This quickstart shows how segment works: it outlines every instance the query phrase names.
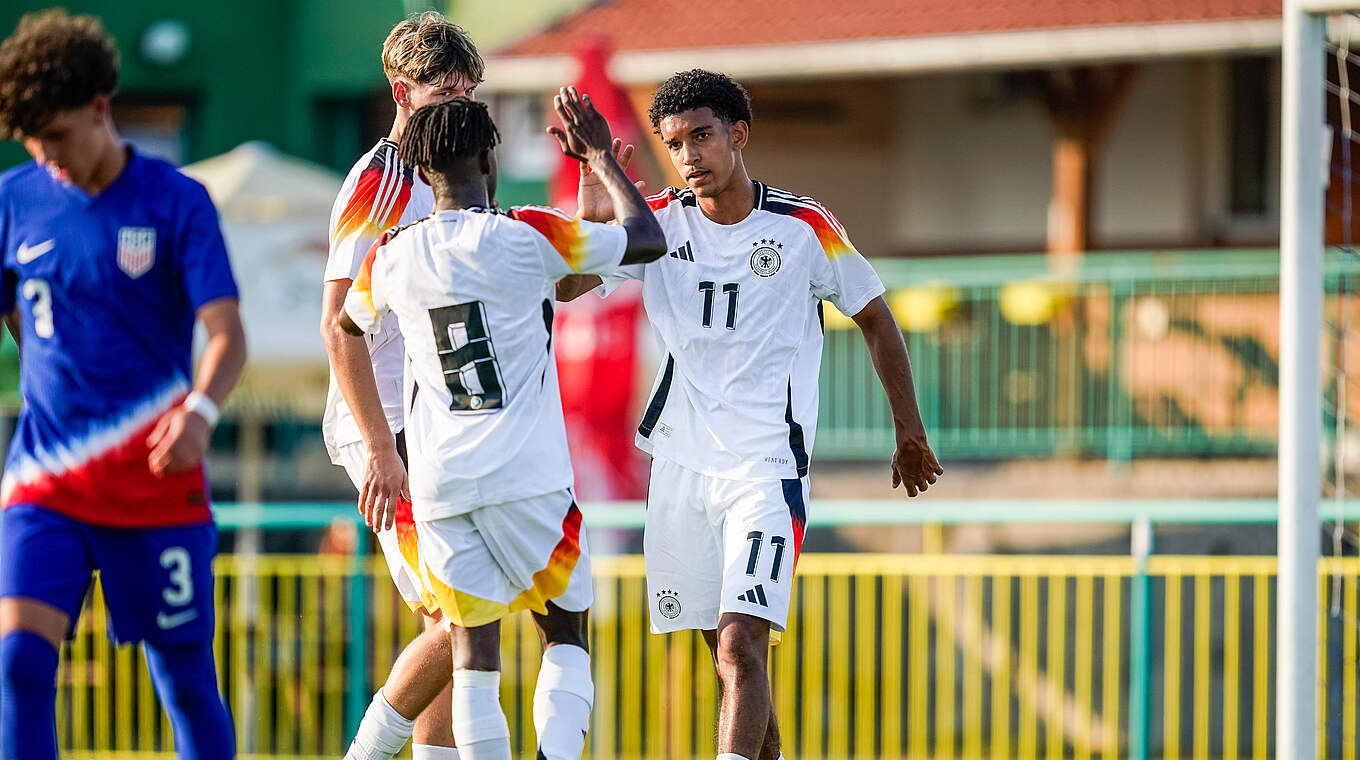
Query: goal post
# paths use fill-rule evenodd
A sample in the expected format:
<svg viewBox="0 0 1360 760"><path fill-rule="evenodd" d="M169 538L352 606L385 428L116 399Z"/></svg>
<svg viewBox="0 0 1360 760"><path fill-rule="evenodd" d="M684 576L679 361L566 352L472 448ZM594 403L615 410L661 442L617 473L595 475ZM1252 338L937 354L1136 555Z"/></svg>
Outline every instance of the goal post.
<svg viewBox="0 0 1360 760"><path fill-rule="evenodd" d="M1276 758L1318 758L1318 575L1320 528L1322 407L1321 342L1323 325L1325 190L1328 167L1325 162L1326 15L1356 8L1357 0L1344 3L1327 0L1284 0L1282 27L1281 226L1278 535L1276 734Z"/></svg>

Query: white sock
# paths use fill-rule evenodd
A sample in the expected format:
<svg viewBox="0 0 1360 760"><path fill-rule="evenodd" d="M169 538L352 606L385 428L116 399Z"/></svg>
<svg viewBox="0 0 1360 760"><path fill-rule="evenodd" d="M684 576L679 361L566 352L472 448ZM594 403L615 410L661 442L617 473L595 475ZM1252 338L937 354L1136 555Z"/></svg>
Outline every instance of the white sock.
<svg viewBox="0 0 1360 760"><path fill-rule="evenodd" d="M453 677L452 702L453 733L458 742L460 760L509 760L511 756L508 723L500 704L499 693L500 671L455 670Z"/></svg>
<svg viewBox="0 0 1360 760"><path fill-rule="evenodd" d="M539 756L552 760L581 760L593 702L593 682L591 676L589 654L582 648L573 645L555 644L545 651L537 681L533 707L533 717L538 739Z"/></svg>
<svg viewBox="0 0 1360 760"><path fill-rule="evenodd" d="M392 708L379 689L366 711L352 743L345 756L346 760L388 760L400 751L413 734L414 722L403 717Z"/></svg>
<svg viewBox="0 0 1360 760"><path fill-rule="evenodd" d="M436 745L412 744L412 760L459 760L459 753L458 748Z"/></svg>

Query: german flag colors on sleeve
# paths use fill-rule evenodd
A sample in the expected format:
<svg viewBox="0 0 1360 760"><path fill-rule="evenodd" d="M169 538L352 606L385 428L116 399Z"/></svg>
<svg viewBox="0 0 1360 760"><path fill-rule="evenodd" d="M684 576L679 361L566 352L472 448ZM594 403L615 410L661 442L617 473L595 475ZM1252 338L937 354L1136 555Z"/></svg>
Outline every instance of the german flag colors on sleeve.
<svg viewBox="0 0 1360 760"><path fill-rule="evenodd" d="M397 159L395 145L384 141L373 154L368 166L347 181L332 210L329 254L325 274L325 280L355 279L364 254L383 231L398 225L411 198L414 181L414 173Z"/></svg>
<svg viewBox="0 0 1360 760"><path fill-rule="evenodd" d="M604 274L615 271L621 264L627 241L627 231L621 226L589 222L569 216L558 210L545 207L515 207L510 212L511 218L529 225L546 244L539 246L546 274L552 279L578 273Z"/></svg>
<svg viewBox="0 0 1360 760"><path fill-rule="evenodd" d="M388 233L381 236L370 248L353 280L345 299L344 310L358 327L369 333L377 332L383 318L390 309L380 287L382 263L378 259L385 243L392 237Z"/></svg>
<svg viewBox="0 0 1360 760"><path fill-rule="evenodd" d="M885 292L882 282L870 264L852 245L844 228L832 213L819 203L807 197L796 196L770 187L767 192L767 209L793 217L807 225L816 251L812 253L811 288L815 297L830 301L844 314L853 316L858 313L871 301Z"/></svg>

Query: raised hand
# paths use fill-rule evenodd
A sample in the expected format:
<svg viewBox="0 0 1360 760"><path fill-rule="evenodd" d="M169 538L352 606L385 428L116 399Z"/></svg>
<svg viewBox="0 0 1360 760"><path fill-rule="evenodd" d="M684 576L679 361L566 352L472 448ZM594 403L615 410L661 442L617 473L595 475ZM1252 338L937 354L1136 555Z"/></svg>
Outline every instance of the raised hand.
<svg viewBox="0 0 1360 760"><path fill-rule="evenodd" d="M603 222L611 221L615 215L608 193L598 173L591 169L589 163L580 163L581 174L578 187L578 216L588 221ZM612 145L612 153L621 168L626 171L636 148L631 144L624 145L621 139L615 138ZM645 183L638 180L635 184L639 191L645 193Z"/></svg>
<svg viewBox="0 0 1360 760"><path fill-rule="evenodd" d="M553 99L554 108L562 127L550 126L546 129L558 142L563 154L583 162L590 160L592 152L597 154L611 150L614 141L608 122L593 105L588 95L581 95L574 86L563 87Z"/></svg>

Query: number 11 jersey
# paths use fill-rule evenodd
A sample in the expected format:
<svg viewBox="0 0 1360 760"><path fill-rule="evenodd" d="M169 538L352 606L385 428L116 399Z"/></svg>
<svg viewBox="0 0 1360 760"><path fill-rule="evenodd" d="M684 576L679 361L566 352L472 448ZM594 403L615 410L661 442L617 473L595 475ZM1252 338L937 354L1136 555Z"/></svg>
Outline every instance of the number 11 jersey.
<svg viewBox="0 0 1360 760"><path fill-rule="evenodd" d="M394 312L410 361L405 399L409 474L414 518L427 521L459 515L481 507L524 499L570 487L573 481L551 341L555 282L568 274L611 272L619 266L626 247L626 232L623 227L584 222L548 208L524 207L502 214L463 210L442 211L399 231L386 233L370 250L346 296L345 311L357 325L369 333L380 329L384 314Z"/></svg>
<svg viewBox="0 0 1360 760"><path fill-rule="evenodd" d="M605 292L625 277L643 280L645 312L666 354L637 432L637 446L653 455L710 476L738 480L786 479L806 476L817 422L819 372L823 337L821 300L830 300L843 314L854 315L885 290L872 266L855 250L837 219L817 202L756 182L754 210L740 222L724 226L706 218L691 190L670 188L647 199L665 233L669 253L651 264L624 267L606 280Z"/></svg>

